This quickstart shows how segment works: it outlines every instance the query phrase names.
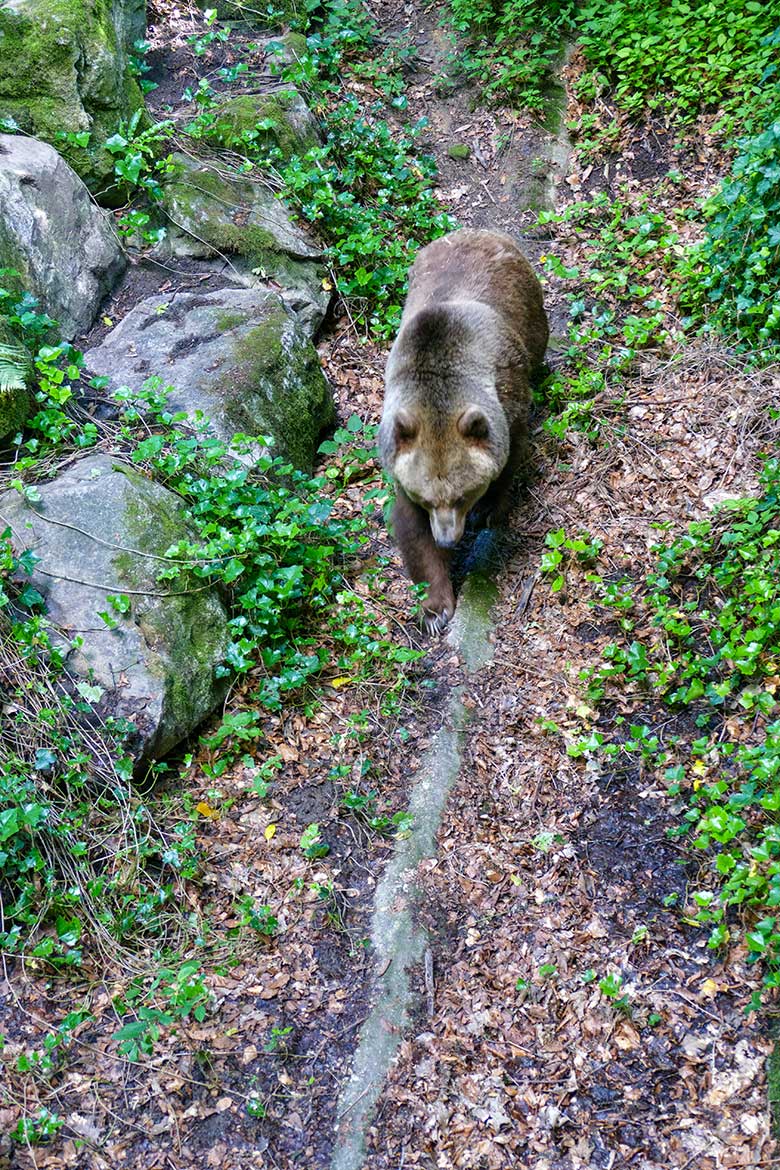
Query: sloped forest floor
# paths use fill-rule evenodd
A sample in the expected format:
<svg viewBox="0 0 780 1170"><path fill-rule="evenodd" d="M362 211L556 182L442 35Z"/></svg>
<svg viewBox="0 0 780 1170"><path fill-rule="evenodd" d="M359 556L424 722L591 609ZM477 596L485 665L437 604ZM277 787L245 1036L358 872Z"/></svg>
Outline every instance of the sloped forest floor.
<svg viewBox="0 0 780 1170"><path fill-rule="evenodd" d="M766 405L780 396L777 372L751 373L713 342L695 342L682 353L648 351L636 366L623 400L599 402L605 425L598 443L577 432L553 439L536 419L532 474L500 545L492 664L471 676L446 640L424 643L411 619L408 586L379 514L366 566L388 556L383 603L397 641L428 650L413 672L413 688L390 704L384 692L334 677L319 704L267 717L257 763L277 753L284 762L267 800L252 794L244 764L215 780L207 778L208 748L199 747L185 781L204 812L197 826L204 868L189 911L210 925L210 1013L163 1033L152 1054L135 1063L117 1055L114 991L95 961L87 984L50 978L32 964L7 970L2 992L7 1056L38 1047L52 1020L84 1003L91 1013L59 1066L47 1077L12 1076L0 1118L7 1133L21 1110L47 1105L66 1119L52 1145L7 1144L0 1159L8 1168L103 1167L155 1170L327 1167L331 1160L339 1095L361 1025L369 1010L373 961L368 941L372 893L394 845L343 811L342 795L362 783L388 815L404 810L418 764L440 724L450 688L462 684L469 715L460 774L445 811L436 858L421 865L422 921L429 934L433 968L412 972L420 1003L385 1085L368 1135L367 1168L480 1168L696 1170L779 1165L771 1132L766 1069L771 1046L769 1015L743 1011L760 978L739 946L714 956L704 930L685 921L686 892L701 862L665 833L676 822L670 798L651 768L613 768L567 752L589 720L578 679L614 634L614 616L592 604L585 567L571 564L557 593L539 567L546 533L559 528L601 539L601 573L639 578L651 569L659 522L678 533L724 498L749 495L758 482L759 456L775 438ZM556 207L585 192L659 193L670 170L680 174L673 201L694 204L724 171L703 130L678 149L670 126L621 127L621 151L586 166L555 154L556 137L529 116L482 109L461 78L442 83L447 47L438 28L440 12L387 3L374 14L395 36L407 26L418 51L407 79L408 118L428 117L422 144L438 157L440 198L464 226L497 226L521 236L536 262L554 242L535 222L544 184L557 177ZM342 417L379 421L384 352L339 322L319 347ZM272 938L244 930L235 906L245 895L277 909L281 930ZM564 349L568 287L548 276L545 295L557 341L550 362ZM184 86L189 78L185 35L169 45L174 23L150 30L155 52L173 51ZM299 848L301 833L314 822L331 850L327 857L308 859ZM357 508L379 474L371 467L347 491L345 506ZM671 733L669 712L649 702L641 720L657 734ZM621 715L620 699L591 717L600 731L613 731ZM569 266L577 263L583 242L573 235L554 244ZM598 982L619 974L620 997L608 998ZM469 158L450 158L452 143L467 143Z"/></svg>

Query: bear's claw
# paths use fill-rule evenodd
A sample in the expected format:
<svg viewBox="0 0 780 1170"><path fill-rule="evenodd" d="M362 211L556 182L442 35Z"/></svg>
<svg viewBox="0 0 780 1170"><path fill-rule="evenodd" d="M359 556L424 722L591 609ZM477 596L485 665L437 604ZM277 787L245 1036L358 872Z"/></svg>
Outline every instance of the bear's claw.
<svg viewBox="0 0 780 1170"><path fill-rule="evenodd" d="M446 608L439 612L425 612L423 615L423 625L426 633L430 635L439 634L443 634L451 619L451 614Z"/></svg>

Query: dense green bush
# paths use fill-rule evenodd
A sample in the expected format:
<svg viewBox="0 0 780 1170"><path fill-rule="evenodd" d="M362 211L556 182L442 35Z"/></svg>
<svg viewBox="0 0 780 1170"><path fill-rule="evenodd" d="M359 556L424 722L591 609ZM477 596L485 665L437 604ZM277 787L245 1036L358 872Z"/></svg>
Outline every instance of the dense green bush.
<svg viewBox="0 0 780 1170"><path fill-rule="evenodd" d="M722 131L730 131L755 122L774 101L765 84L774 74L779 20L776 6L756 0L634 0L588 0L581 6L568 0L449 0L453 27L466 38L465 69L479 81L488 95L529 108L543 108L551 70L568 39L581 46L587 65L577 90L586 101L601 91L608 91L618 106L634 114L663 107L686 119L705 109L723 109Z"/></svg>
<svg viewBox="0 0 780 1170"><path fill-rule="evenodd" d="M577 16L577 39L591 68L579 84L586 95L598 86L608 86L618 106L635 114L647 109L669 109L686 118L702 110L723 107L730 124L743 125L747 119L754 118L768 99L764 85L766 70L772 67L777 48L772 37L780 22L776 6L757 0L626 0L589 0Z"/></svg>
<svg viewBox="0 0 780 1170"><path fill-rule="evenodd" d="M705 242L686 257L681 273L683 283L681 297L684 305L697 315L707 311L711 322L724 332L734 334L755 348L773 347L780 343L780 121L775 121L764 131L739 143L739 152L729 177L705 206L704 211L707 222Z"/></svg>

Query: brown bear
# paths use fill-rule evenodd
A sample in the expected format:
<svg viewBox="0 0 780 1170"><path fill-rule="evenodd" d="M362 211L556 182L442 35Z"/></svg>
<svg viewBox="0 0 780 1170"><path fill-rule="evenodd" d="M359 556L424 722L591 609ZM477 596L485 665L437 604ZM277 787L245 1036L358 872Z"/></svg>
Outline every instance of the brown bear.
<svg viewBox="0 0 780 1170"><path fill-rule="evenodd" d="M397 485L392 527L411 580L429 584L423 607L427 632L442 632L454 614L455 602L449 567L451 551L461 537L470 511L483 526L495 524L505 516L512 479L524 455L531 379L543 358L550 334L539 281L514 240L500 232L458 229L420 250L410 272L410 284L399 331L386 365L384 410L379 430L380 458Z"/></svg>

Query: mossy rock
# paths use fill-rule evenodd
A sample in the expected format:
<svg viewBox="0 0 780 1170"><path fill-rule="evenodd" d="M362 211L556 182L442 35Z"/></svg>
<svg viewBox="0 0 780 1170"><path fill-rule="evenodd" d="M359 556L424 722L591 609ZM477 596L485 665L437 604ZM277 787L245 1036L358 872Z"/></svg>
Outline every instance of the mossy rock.
<svg viewBox="0 0 780 1170"><path fill-rule="evenodd" d="M305 56L308 51L307 40L304 34L288 31L281 37L268 43L267 48L273 50L273 55L287 62L298 60ZM281 48L277 47L281 44Z"/></svg>
<svg viewBox="0 0 780 1170"><path fill-rule="evenodd" d="M33 398L29 390L25 388L6 390L0 389L0 445L7 439L13 438L21 429L31 413L33 404Z"/></svg>
<svg viewBox="0 0 780 1170"><path fill-rule="evenodd" d="M175 254L202 258L222 253L241 256L259 266L274 267L276 257L284 255L298 259L318 259L322 253L293 222L285 205L262 183L255 183L248 178L227 174L218 160L193 160L177 153L173 157L176 170L164 186L162 205L174 228L184 233L185 241L173 236L171 243Z"/></svg>
<svg viewBox="0 0 780 1170"><path fill-rule="evenodd" d="M276 437L276 448L297 467L310 470L320 431L334 420L331 392L325 380L313 346L303 344L298 328L291 321L290 316L281 304L277 308L273 306L262 321L234 331L232 342L230 383L226 390L224 410L226 419L235 431L253 434L269 432Z"/></svg>
<svg viewBox="0 0 780 1170"><path fill-rule="evenodd" d="M84 354L89 373L108 376L111 387L126 386L137 390L149 375L160 375L170 390L168 408L195 416L198 411L211 421L212 431L229 445L238 433L254 436L271 435L275 452L305 471L311 470L320 432L334 420L333 399L308 332L274 292L259 289L227 288L208 294L180 293L173 300L164 296L151 297L134 308L100 345Z"/></svg>
<svg viewBox="0 0 780 1170"><path fill-rule="evenodd" d="M0 6L0 117L12 118L24 132L54 144L95 194L106 192L112 184L114 160L102 145L117 130L118 123L144 104L140 90L128 67L128 54L143 25L143 5L116 0L17 0L11 5ZM69 143L60 133L90 131L90 140L86 149Z"/></svg>
<svg viewBox="0 0 780 1170"><path fill-rule="evenodd" d="M50 144L25 136L0 134L0 267L10 267L20 272L23 288L35 295L44 311L59 323L59 335L70 341L90 328L104 296L112 290L127 264L109 213L96 206L82 183Z"/></svg>
<svg viewBox="0 0 780 1170"><path fill-rule="evenodd" d="M224 659L229 641L226 612L216 589L203 588L203 581L181 576L161 586L157 576L161 558L172 544L194 537L182 500L135 469L103 454L83 458L47 484L39 485L40 499L32 508L16 491L0 495L0 510L12 528L15 552L33 546L39 559L31 581L45 599L49 618L62 633L71 672L104 688L97 713L127 720L136 728L128 746L138 763L165 755L212 711L224 694L224 684L214 674ZM108 594L128 596L130 607L127 614L113 613ZM111 614L114 625L106 624L99 613ZM77 635L82 643L71 649L68 642Z"/></svg>
<svg viewBox="0 0 780 1170"><path fill-rule="evenodd" d="M240 150L243 144L277 148L285 159L304 153L319 142L317 123L297 90L289 86L272 93L239 96L222 103L214 112L214 120L204 133L206 140L219 147Z"/></svg>
<svg viewBox="0 0 780 1170"><path fill-rule="evenodd" d="M326 272L322 262L322 252L292 220L287 207L262 184L252 182L249 178L226 175L217 160L197 162L182 155L175 155L176 172L164 187L163 206L172 223L164 247L175 255L198 258L223 257L232 263L236 280L251 287L275 284L288 305L314 329L322 322L331 295L322 287Z"/></svg>
<svg viewBox="0 0 780 1170"><path fill-rule="evenodd" d="M199 7L215 10L219 21L244 22L254 28L269 30L282 30L301 16L307 10L300 0L234 0L198 0Z"/></svg>

